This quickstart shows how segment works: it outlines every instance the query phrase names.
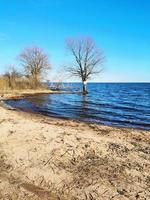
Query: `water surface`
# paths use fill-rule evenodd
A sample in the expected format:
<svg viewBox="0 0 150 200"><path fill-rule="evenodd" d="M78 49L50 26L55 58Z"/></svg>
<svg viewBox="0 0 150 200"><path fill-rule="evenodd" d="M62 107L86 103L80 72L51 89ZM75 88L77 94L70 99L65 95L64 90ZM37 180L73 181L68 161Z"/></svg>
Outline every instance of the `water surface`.
<svg viewBox="0 0 150 200"><path fill-rule="evenodd" d="M85 96L81 94L58 94L40 95L33 97L29 97L25 99L16 101L12 100L7 101L8 104L14 107L21 109L30 110L50 116L63 118L76 119L82 121L94 122L100 124L110 125L114 126L125 127L138 128L150 130L150 83L130 83L126 84L120 83L88 83L88 89L89 93ZM69 90L78 91L82 89L82 85L78 83L72 84L65 84Z"/></svg>

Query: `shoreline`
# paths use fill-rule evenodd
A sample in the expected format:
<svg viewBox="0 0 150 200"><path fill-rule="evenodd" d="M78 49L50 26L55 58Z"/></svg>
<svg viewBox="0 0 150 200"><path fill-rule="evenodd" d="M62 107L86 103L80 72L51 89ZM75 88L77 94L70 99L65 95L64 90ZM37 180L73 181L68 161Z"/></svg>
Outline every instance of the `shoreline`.
<svg viewBox="0 0 150 200"><path fill-rule="evenodd" d="M141 128L125 127L121 126L109 125L102 124L94 122L85 121L81 121L76 119L73 119L65 117L57 117L44 114L39 112L35 112L31 110L23 109L18 109L13 107L6 104L5 105L5 100L2 100L2 104L0 100L0 107L4 107L2 108L6 109L18 112L18 113L22 113L24 116L24 114L29 115L27 114L31 115L36 118L38 115L38 118L44 118L51 120L56 120L63 121L65 122L70 121L74 123L81 124L79 123L84 124L86 124L88 126L93 126L108 127L116 129L124 129L130 131L134 130L137 131L143 131L150 132L150 130ZM8 100L7 98L6 102ZM16 99L15 100L19 100L17 99ZM25 98L24 96L23 98ZM11 100L10 98L9 100ZM11 99L13 100L15 99Z"/></svg>
<svg viewBox="0 0 150 200"><path fill-rule="evenodd" d="M76 119L73 119L65 117L57 117L44 114L39 112L35 112L31 110L22 109L18 109L7 105L6 106L5 101L10 100L19 100L23 99L27 97L30 97L45 94L70 94L72 92L57 91L48 90L44 91L36 91L22 92L20 95L19 92L15 93L11 93L7 94L5 93L3 97L0 98L0 106L1 106L7 109L14 110L19 111L17 112L22 112L29 113L35 115L37 115L50 118L51 119L61 120L72 121L78 123L83 123L91 125L99 126L110 127L120 129L125 129L141 131L150 131L149 129L137 128L131 127L127 127L111 125L107 125L94 122L84 121L85 120L81 121Z"/></svg>
<svg viewBox="0 0 150 200"><path fill-rule="evenodd" d="M57 200L88 199L92 198L96 200L107 200L111 199L118 200L137 199L137 195L141 199L150 197L149 183L150 163L150 131L126 128L121 128L76 121L44 116L45 115L15 110L10 110L0 106L0 186L0 194L3 199L22 200Z"/></svg>

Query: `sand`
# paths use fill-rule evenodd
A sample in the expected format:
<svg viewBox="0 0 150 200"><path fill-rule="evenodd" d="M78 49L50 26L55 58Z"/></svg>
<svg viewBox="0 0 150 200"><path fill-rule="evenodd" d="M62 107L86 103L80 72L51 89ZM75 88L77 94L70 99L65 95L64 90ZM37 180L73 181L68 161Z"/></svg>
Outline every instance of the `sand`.
<svg viewBox="0 0 150 200"><path fill-rule="evenodd" d="M150 132L146 131L131 129L117 128L84 123L70 120L65 120L50 118L35 114L12 110L0 107L0 199L5 200L47 200L45 199L54 200L108 200L112 199L115 200L140 199L138 200L150 199Z"/></svg>

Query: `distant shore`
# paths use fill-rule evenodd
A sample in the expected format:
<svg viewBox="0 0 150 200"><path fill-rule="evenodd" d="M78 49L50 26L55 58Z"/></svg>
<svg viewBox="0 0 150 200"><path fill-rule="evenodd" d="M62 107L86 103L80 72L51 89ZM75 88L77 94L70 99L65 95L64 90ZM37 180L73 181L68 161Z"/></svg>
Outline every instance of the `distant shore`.
<svg viewBox="0 0 150 200"><path fill-rule="evenodd" d="M145 131L133 129L111 127L69 120L46 117L38 114L28 113L20 111L15 111L0 107L0 167L0 195L4 200L9 196L14 200L37 200L42 199L56 200L59 198L62 200L70 200L74 198L83 199L92 197L97 200L119 199L124 200L131 199L135 200L137 196L141 199L150 197L149 185L150 161L150 131ZM3 99L18 98L18 94L12 95L3 94Z"/></svg>

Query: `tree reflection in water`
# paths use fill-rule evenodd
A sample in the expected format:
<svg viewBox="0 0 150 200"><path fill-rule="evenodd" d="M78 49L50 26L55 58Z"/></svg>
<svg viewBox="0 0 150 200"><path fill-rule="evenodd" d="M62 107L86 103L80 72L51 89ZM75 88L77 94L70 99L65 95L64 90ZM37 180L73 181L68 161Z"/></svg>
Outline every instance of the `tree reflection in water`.
<svg viewBox="0 0 150 200"><path fill-rule="evenodd" d="M29 103L30 103L38 107L43 107L47 104L50 103L50 98L48 98L48 95L37 95L33 97L30 97L27 99Z"/></svg>

